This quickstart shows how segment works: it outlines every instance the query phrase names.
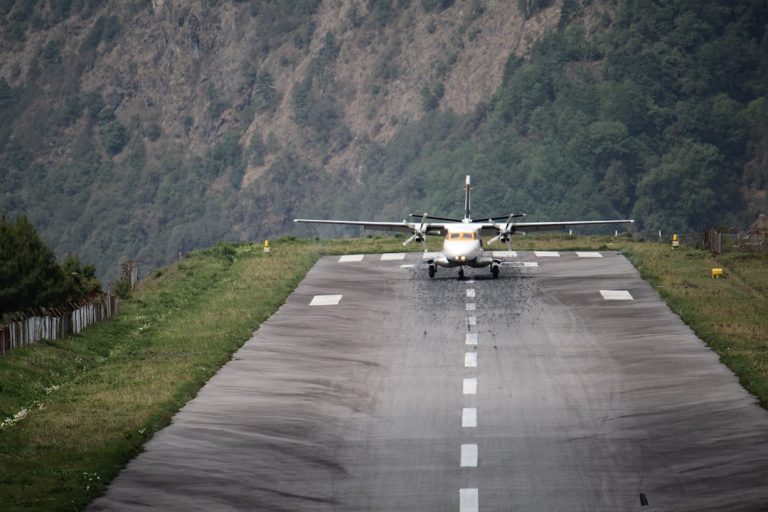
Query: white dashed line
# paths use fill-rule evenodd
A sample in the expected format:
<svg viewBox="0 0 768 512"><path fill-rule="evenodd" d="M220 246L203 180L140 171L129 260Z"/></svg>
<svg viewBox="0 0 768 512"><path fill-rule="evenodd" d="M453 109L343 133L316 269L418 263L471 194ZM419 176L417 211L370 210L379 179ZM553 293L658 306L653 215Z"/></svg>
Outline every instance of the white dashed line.
<svg viewBox="0 0 768 512"><path fill-rule="evenodd" d="M411 268L412 268L416 265L410 264L404 264L400 265L400 268L408 269Z"/></svg>
<svg viewBox="0 0 768 512"><path fill-rule="evenodd" d="M492 251L493 258L494 257L505 257L514 258L518 257L518 255L516 251Z"/></svg>
<svg viewBox="0 0 768 512"><path fill-rule="evenodd" d="M364 255L343 255L339 258L338 262L356 262L363 261L364 257Z"/></svg>
<svg viewBox="0 0 768 512"><path fill-rule="evenodd" d="M422 257L424 260L433 259L437 258L440 254L441 253L435 252L424 252Z"/></svg>
<svg viewBox="0 0 768 512"><path fill-rule="evenodd" d="M309 305L312 306L318 306L335 305L339 304L340 300L342 299L342 295L315 295Z"/></svg>
<svg viewBox="0 0 768 512"><path fill-rule="evenodd" d="M477 427L477 408L462 408L462 428L470 428Z"/></svg>
<svg viewBox="0 0 768 512"><path fill-rule="evenodd" d="M478 343L478 338L477 333L467 333L465 339L465 344L468 345L477 345Z"/></svg>
<svg viewBox="0 0 768 512"><path fill-rule="evenodd" d="M477 324L477 320L476 316L468 316L467 319L467 325L470 326L476 326Z"/></svg>
<svg viewBox="0 0 768 512"><path fill-rule="evenodd" d="M577 257L582 258L601 258L604 256L599 252L576 252Z"/></svg>
<svg viewBox="0 0 768 512"><path fill-rule="evenodd" d="M461 488L460 491L460 512L479 512L479 494L477 488Z"/></svg>
<svg viewBox="0 0 768 512"><path fill-rule="evenodd" d="M466 297L469 298L474 298L475 296L475 289L467 289L466 292Z"/></svg>
<svg viewBox="0 0 768 512"><path fill-rule="evenodd" d="M476 304L474 303L467 303L466 306L466 311L475 311L476 309Z"/></svg>
<svg viewBox="0 0 768 512"><path fill-rule="evenodd" d="M478 467L478 444L461 444L461 452L460 467Z"/></svg>
<svg viewBox="0 0 768 512"><path fill-rule="evenodd" d="M397 260L401 260L405 259L405 253L386 253L381 255L381 261Z"/></svg>
<svg viewBox="0 0 768 512"><path fill-rule="evenodd" d="M534 251L535 256L540 257L559 257L561 253L554 251Z"/></svg>
<svg viewBox="0 0 768 512"><path fill-rule="evenodd" d="M602 297L606 300L633 300L632 295L628 291L624 290L600 290Z"/></svg>
<svg viewBox="0 0 768 512"><path fill-rule="evenodd" d="M468 395L473 395L477 394L477 378L464 378L463 381L463 394Z"/></svg>
<svg viewBox="0 0 768 512"><path fill-rule="evenodd" d="M471 285L469 284L473 284L475 283L475 279L473 278L471 278L466 281L466 284Z"/></svg>
<svg viewBox="0 0 768 512"><path fill-rule="evenodd" d="M466 353L465 354L465 361L464 365L468 368L473 367L477 367L477 353L475 352L468 352Z"/></svg>

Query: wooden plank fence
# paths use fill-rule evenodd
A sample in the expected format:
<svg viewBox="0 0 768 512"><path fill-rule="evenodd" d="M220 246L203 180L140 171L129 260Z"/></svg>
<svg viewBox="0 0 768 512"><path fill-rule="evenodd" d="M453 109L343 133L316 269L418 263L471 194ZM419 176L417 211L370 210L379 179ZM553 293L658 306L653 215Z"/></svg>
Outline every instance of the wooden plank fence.
<svg viewBox="0 0 768 512"><path fill-rule="evenodd" d="M109 294L104 294L86 303L72 304L60 307L42 309L33 313L18 313L6 315L1 319L0 330L0 354L5 354L14 348L32 344L42 340L50 340L59 339L82 332L85 328L93 324L113 317L118 309L118 300L116 296Z"/></svg>

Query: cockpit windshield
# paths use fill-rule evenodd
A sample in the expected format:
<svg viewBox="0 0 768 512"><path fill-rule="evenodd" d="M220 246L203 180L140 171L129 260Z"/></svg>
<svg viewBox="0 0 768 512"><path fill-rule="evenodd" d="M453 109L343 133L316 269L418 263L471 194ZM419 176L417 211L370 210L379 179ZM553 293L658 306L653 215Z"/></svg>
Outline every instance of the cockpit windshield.
<svg viewBox="0 0 768 512"><path fill-rule="evenodd" d="M447 238L451 240L477 240L477 233L473 232L453 232L448 234Z"/></svg>

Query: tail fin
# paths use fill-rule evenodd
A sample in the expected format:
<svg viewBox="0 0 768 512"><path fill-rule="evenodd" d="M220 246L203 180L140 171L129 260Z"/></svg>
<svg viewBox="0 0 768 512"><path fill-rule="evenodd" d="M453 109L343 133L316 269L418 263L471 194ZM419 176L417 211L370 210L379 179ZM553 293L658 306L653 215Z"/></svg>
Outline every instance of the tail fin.
<svg viewBox="0 0 768 512"><path fill-rule="evenodd" d="M467 175L465 182L465 191L464 214L464 222L471 222L470 209L470 193L471 189L470 182L470 175Z"/></svg>

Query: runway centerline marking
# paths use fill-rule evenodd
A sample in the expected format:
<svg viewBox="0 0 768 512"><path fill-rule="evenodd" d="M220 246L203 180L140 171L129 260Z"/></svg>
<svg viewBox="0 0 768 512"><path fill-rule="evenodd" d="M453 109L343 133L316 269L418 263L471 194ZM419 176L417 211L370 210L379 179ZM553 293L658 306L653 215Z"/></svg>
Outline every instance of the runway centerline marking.
<svg viewBox="0 0 768 512"><path fill-rule="evenodd" d="M576 252L577 257L582 258L603 258L603 255L599 252Z"/></svg>
<svg viewBox="0 0 768 512"><path fill-rule="evenodd" d="M312 306L319 306L338 305L341 299L342 299L342 295L315 295L312 299L309 305Z"/></svg>
<svg viewBox="0 0 768 512"><path fill-rule="evenodd" d="M464 378L463 381L463 394L468 395L473 395L477 394L477 378Z"/></svg>
<svg viewBox="0 0 768 512"><path fill-rule="evenodd" d="M405 259L405 253L384 253L383 255L382 253L380 260L383 261L397 260L401 260Z"/></svg>
<svg viewBox="0 0 768 512"><path fill-rule="evenodd" d="M602 297L606 300L635 300L632 296L628 291L624 290L600 290Z"/></svg>
<svg viewBox="0 0 768 512"><path fill-rule="evenodd" d="M535 256L540 257L559 257L560 253L556 251L534 251Z"/></svg>
<svg viewBox="0 0 768 512"><path fill-rule="evenodd" d="M462 428L470 428L477 427L477 408L462 408Z"/></svg>
<svg viewBox="0 0 768 512"><path fill-rule="evenodd" d="M479 493L477 488L460 488L460 512L479 512Z"/></svg>
<svg viewBox="0 0 768 512"><path fill-rule="evenodd" d="M364 255L360 254L362 255L343 255L339 258L338 262L356 262L363 261L364 257Z"/></svg>
<svg viewBox="0 0 768 512"><path fill-rule="evenodd" d="M469 298L474 298L476 294L475 293L475 289L471 288L466 290L466 297Z"/></svg>
<svg viewBox="0 0 768 512"><path fill-rule="evenodd" d="M468 345L475 345L475 347L478 343L478 337L477 333L467 333L465 339L465 344Z"/></svg>
<svg viewBox="0 0 768 512"><path fill-rule="evenodd" d="M466 306L466 311L475 311L476 309L476 304L474 303L467 303Z"/></svg>
<svg viewBox="0 0 768 512"><path fill-rule="evenodd" d="M477 320L476 316L468 316L467 319L467 325L470 326L476 326L477 324Z"/></svg>
<svg viewBox="0 0 768 512"><path fill-rule="evenodd" d="M404 264L400 265L400 268L412 268L416 265L410 264Z"/></svg>
<svg viewBox="0 0 768 512"><path fill-rule="evenodd" d="M478 467L478 444L461 444L461 452L460 467Z"/></svg>
<svg viewBox="0 0 768 512"><path fill-rule="evenodd" d="M475 352L469 352L465 353L465 367L469 368L472 367L477 367L477 353Z"/></svg>

